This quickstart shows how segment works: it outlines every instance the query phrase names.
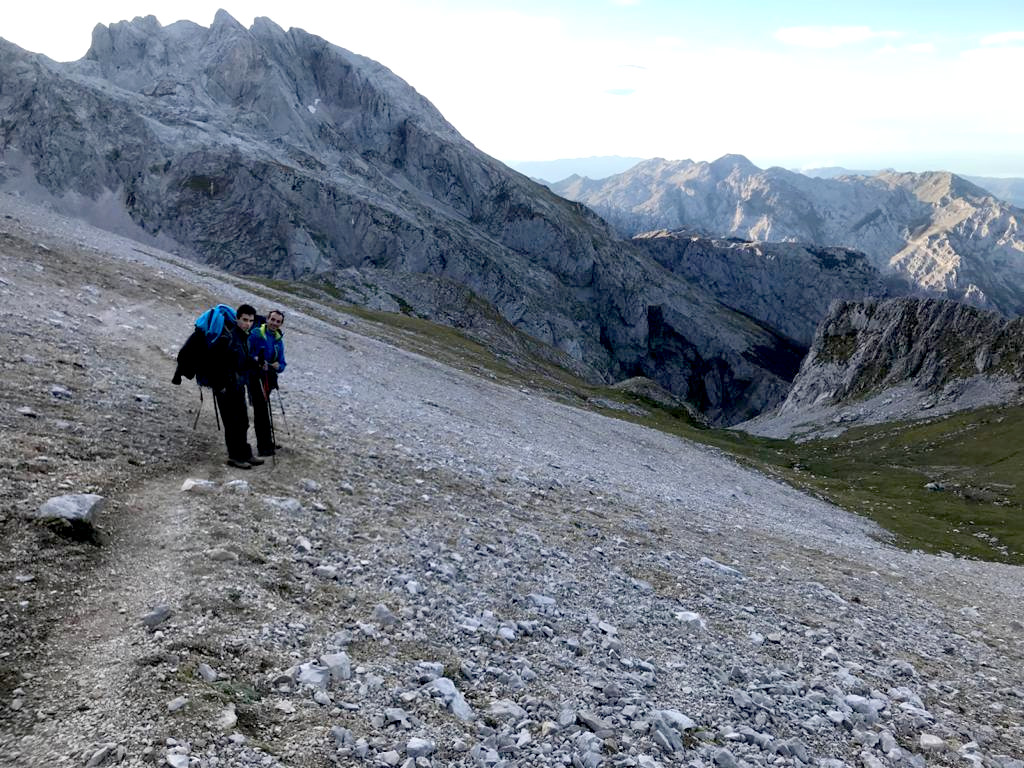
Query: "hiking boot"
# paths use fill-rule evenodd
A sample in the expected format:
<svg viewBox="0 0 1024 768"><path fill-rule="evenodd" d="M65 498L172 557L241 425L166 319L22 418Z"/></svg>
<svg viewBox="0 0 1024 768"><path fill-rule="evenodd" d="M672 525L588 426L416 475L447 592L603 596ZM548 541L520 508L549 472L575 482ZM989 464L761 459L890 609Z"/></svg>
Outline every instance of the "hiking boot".
<svg viewBox="0 0 1024 768"><path fill-rule="evenodd" d="M262 450L262 449L258 451L258 455L262 457L272 457L276 454L274 449Z"/></svg>
<svg viewBox="0 0 1024 768"><path fill-rule="evenodd" d="M244 460L238 460L229 458L227 461L227 465L237 468L247 470L252 468L252 464L248 461ZM261 460L260 463L264 463Z"/></svg>
<svg viewBox="0 0 1024 768"><path fill-rule="evenodd" d="M262 465L266 462L262 459L258 458L254 456L250 456L247 463L252 466L257 466Z"/></svg>

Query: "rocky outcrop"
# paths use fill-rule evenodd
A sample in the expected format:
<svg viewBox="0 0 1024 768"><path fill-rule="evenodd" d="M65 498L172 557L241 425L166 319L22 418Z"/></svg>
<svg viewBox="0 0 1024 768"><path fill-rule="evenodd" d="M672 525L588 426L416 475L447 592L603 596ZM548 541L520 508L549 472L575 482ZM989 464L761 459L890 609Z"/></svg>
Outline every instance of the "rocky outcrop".
<svg viewBox="0 0 1024 768"><path fill-rule="evenodd" d="M582 205L566 201L480 152L456 132L432 105L384 67L296 28L285 31L263 18L247 30L222 11L208 29L186 21L163 27L152 16L95 28L91 49L81 61L61 65L0 40L1 187L94 223L239 273L350 286L353 274L380 278L363 293L374 301L385 295L418 315L449 322L454 314L486 325L488 312L465 311L476 299L592 380L610 382L642 374L698 406L714 423L732 423L779 402L805 350L784 332L718 301L712 292L657 262L646 249L618 239L606 224Z"/></svg>
<svg viewBox="0 0 1024 768"><path fill-rule="evenodd" d="M683 228L708 235L730 236L759 241L789 241L850 248L866 253L877 268L902 274L931 294L958 299L1008 314L1024 314L1024 211L1002 201L960 177L947 173L880 173L876 175L815 178L777 168L761 170L740 155L727 155L713 162L650 160L618 175L597 182L575 176L551 186L557 193L590 206L625 236L650 230Z"/></svg>
<svg viewBox="0 0 1024 768"><path fill-rule="evenodd" d="M757 434L784 438L798 431L807 432L838 424L873 423L944 413L1016 400L1024 391L1024 318L1008 320L997 314L948 300L902 298L859 302L836 301L815 335L815 339L784 402L777 409L739 427Z"/></svg>
<svg viewBox="0 0 1024 768"><path fill-rule="evenodd" d="M891 299L886 301L836 302L820 329L782 409L793 408L825 397L834 402L847 400L899 383L909 382L920 388L934 390L957 378L964 378L977 374L1005 374L1024 380L1024 317L1009 321L996 314L946 300Z"/></svg>

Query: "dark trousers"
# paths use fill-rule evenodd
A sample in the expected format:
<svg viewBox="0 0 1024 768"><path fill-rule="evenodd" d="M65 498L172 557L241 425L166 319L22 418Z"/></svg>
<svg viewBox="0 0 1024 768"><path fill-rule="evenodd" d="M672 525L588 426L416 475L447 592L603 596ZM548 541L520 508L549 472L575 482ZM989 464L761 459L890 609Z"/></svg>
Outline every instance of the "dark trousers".
<svg viewBox="0 0 1024 768"><path fill-rule="evenodd" d="M254 372L249 379L249 388L250 398L253 408L253 422L258 452L262 454L269 454L274 453L276 447L270 419L270 404L263 388L263 375Z"/></svg>
<svg viewBox="0 0 1024 768"><path fill-rule="evenodd" d="M247 441L247 436L249 423L244 388L234 390L230 388L215 395L224 429L225 441L229 458L238 461L247 461L252 455L252 450Z"/></svg>

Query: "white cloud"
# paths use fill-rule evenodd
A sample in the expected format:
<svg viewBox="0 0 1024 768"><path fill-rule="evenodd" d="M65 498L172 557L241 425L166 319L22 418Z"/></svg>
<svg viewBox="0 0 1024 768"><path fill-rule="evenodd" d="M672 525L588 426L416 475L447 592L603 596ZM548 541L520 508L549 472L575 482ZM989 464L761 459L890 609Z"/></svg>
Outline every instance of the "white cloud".
<svg viewBox="0 0 1024 768"><path fill-rule="evenodd" d="M980 41L983 46L994 46L1018 43L1024 43L1024 30L1019 30L1015 31L1007 31L990 35L985 37Z"/></svg>
<svg viewBox="0 0 1024 768"><path fill-rule="evenodd" d="M822 49L836 48L865 42L877 39L890 39L900 37L900 33L891 31L878 31L866 26L798 26L778 29L775 33L775 38L785 44L798 47Z"/></svg>

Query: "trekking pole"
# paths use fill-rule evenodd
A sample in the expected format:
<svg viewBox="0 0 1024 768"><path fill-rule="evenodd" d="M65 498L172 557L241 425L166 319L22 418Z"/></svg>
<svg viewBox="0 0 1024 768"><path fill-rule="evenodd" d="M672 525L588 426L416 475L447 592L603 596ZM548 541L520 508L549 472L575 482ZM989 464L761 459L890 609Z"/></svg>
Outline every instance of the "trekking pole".
<svg viewBox="0 0 1024 768"><path fill-rule="evenodd" d="M280 387L278 386L276 390L278 393L278 397L279 405L281 412L283 422L287 435L291 437L290 429L288 425Z"/></svg>
<svg viewBox="0 0 1024 768"><path fill-rule="evenodd" d="M264 397L264 403L267 410L269 421L271 442L273 446L272 456L272 465L276 466L276 454L277 450L276 435L274 424L270 395L268 376L265 371L261 379L261 386Z"/></svg>
<svg viewBox="0 0 1024 768"><path fill-rule="evenodd" d="M204 400L201 386L199 389L200 399L200 404L197 410L192 429L195 431L197 427L199 418L201 414L202 409Z"/></svg>
<svg viewBox="0 0 1024 768"><path fill-rule="evenodd" d="M195 431L201 414L204 402L204 397L202 389L202 386L197 384L200 396L200 403L194 420L192 429ZM218 431L220 431L219 411L217 406L216 397L214 394L214 406L215 419Z"/></svg>

